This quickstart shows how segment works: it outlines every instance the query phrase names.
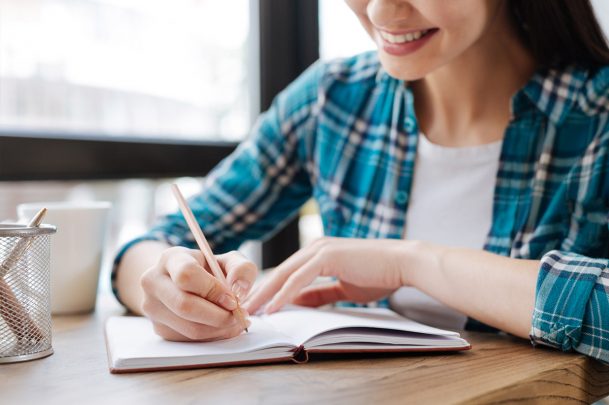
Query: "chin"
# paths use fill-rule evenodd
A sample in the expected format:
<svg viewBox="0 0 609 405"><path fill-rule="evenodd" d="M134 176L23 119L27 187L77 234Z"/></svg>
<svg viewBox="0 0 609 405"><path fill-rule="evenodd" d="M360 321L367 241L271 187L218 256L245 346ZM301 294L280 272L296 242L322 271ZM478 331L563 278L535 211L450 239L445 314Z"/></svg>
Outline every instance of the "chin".
<svg viewBox="0 0 609 405"><path fill-rule="evenodd" d="M385 54L381 50L379 53L379 59L385 71L391 76L399 80L410 81L415 81L421 79L427 75L432 69L429 68L427 63L423 63L415 58L410 58L410 61L406 61L402 58L398 58Z"/></svg>

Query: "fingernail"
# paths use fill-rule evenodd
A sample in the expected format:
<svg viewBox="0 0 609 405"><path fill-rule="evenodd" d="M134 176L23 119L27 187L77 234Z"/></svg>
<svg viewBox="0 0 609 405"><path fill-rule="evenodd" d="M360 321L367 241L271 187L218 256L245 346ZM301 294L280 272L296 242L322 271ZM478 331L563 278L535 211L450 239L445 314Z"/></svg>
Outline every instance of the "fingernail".
<svg viewBox="0 0 609 405"><path fill-rule="evenodd" d="M250 282L243 280L238 280L234 282L232 286L232 290L239 299L242 300L245 298L245 295L248 290L250 286Z"/></svg>
<svg viewBox="0 0 609 405"><path fill-rule="evenodd" d="M219 299L219 303L225 308L229 310L233 310L237 308L237 303L236 301L231 295L227 294L222 294Z"/></svg>

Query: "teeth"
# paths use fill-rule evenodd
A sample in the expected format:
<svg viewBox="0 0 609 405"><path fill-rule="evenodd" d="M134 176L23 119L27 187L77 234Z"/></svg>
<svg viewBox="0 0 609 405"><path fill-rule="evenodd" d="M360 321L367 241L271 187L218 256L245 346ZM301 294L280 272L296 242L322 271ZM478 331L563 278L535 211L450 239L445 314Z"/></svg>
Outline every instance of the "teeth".
<svg viewBox="0 0 609 405"><path fill-rule="evenodd" d="M400 35L394 35L383 31L379 31L382 38L386 40L391 43L398 43L396 44L402 43L411 42L419 39L426 34L429 30L423 30Z"/></svg>

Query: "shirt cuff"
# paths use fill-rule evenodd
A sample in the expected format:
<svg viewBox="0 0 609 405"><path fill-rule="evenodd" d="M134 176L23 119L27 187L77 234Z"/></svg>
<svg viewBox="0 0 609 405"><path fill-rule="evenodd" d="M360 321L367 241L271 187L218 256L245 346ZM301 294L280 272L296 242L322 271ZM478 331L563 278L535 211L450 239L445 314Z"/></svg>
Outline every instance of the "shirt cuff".
<svg viewBox="0 0 609 405"><path fill-rule="evenodd" d="M543 344L558 348L564 351L569 351L580 343L584 316L594 287L598 278L607 266L607 259L595 259L574 253L564 252L553 250L543 256L537 282L535 305L530 336L532 344Z"/></svg>

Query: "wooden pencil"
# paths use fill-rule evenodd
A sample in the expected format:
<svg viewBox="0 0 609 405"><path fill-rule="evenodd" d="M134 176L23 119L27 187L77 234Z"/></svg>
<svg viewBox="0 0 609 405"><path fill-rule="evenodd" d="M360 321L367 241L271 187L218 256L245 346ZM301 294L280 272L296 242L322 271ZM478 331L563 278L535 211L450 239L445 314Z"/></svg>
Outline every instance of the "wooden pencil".
<svg viewBox="0 0 609 405"><path fill-rule="evenodd" d="M214 276L226 287L228 291L231 291L224 274L211 249L204 234L186 201L176 184L172 184L172 190L182 213L198 245L211 269ZM237 305L236 309L232 311L233 314L241 324L246 332L248 332L248 326L244 310L241 308L238 297L234 296Z"/></svg>

